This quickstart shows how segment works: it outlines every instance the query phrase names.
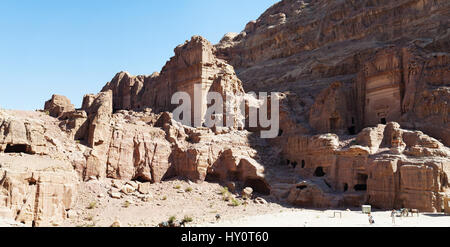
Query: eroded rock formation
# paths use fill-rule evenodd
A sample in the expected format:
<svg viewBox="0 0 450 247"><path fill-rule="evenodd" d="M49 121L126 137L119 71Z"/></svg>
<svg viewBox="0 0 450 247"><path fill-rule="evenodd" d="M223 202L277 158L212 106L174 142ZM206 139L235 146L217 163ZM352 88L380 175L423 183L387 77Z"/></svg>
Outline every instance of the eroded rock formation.
<svg viewBox="0 0 450 247"><path fill-rule="evenodd" d="M450 166L449 98L448 13L450 9L449 2L444 0L358 1L301 1L283 0L267 10L258 20L249 22L240 34L229 33L215 46L198 35L174 49L175 54L158 74L134 76L121 71L97 94L85 95L81 109L76 109L66 97L54 95L45 105L44 112L0 111L0 212L29 225L58 225L67 215L76 193L76 184L93 178L156 183L175 177L196 181L239 182L261 194L269 194L275 199L306 207L358 206L365 202L386 209L406 207L429 211L441 211L448 207ZM259 128L238 128L238 117L227 119L229 127L202 127L207 106L206 92L218 92L234 112L240 107L232 100L245 92L280 92L280 130L277 138L266 140L258 137ZM193 125L186 126L174 120L171 99L175 92L187 92L201 107L192 107L191 118ZM246 94L248 109L255 99ZM196 85L200 85L199 95L194 95Z"/></svg>
<svg viewBox="0 0 450 247"><path fill-rule="evenodd" d="M390 1L292 1L284 0L274 5L255 21L249 22L243 31L238 35L227 34L216 47L218 56L230 62L235 68L246 91L276 91L288 94L285 104L291 113L289 118L303 128L311 129L310 133L354 133L377 124L395 121L410 129L419 129L449 145L448 132L450 126L447 120L448 110L448 101L449 69L448 56L449 38L447 29L449 22L447 17L450 7L448 1L414 0Z"/></svg>
<svg viewBox="0 0 450 247"><path fill-rule="evenodd" d="M343 141L336 135L327 135L295 137L289 137L283 152L290 161L299 163L294 170L303 178L313 181L314 186L310 186L305 182L299 183L291 189L288 200L293 203L304 206L322 206L333 207L351 205L358 206L366 202L380 208L399 208L403 207L416 208L425 211L441 211L443 207L443 201L450 189L448 182L450 150L438 141L425 135L421 132L402 130L398 124L394 123L387 124L365 129L357 137ZM320 197L308 200L304 198L304 193L310 193ZM317 195L308 190L321 191Z"/></svg>

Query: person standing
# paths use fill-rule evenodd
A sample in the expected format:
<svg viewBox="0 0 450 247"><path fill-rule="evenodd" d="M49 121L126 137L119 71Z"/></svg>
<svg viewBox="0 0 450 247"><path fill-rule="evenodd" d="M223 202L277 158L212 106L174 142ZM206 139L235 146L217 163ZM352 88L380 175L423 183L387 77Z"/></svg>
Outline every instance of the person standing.
<svg viewBox="0 0 450 247"><path fill-rule="evenodd" d="M396 211L395 210L392 210L391 215L392 220L392 224L396 225L395 224Z"/></svg>
<svg viewBox="0 0 450 247"><path fill-rule="evenodd" d="M371 214L370 212L368 215L369 219L369 222L372 226L375 222L372 215Z"/></svg>

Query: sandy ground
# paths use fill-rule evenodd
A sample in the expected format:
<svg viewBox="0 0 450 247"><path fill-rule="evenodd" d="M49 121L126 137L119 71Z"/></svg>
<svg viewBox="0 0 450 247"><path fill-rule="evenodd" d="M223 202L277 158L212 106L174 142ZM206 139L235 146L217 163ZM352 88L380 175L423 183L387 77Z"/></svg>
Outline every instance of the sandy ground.
<svg viewBox="0 0 450 247"><path fill-rule="evenodd" d="M275 201L270 197L261 197L267 200L267 204L259 204L249 200L247 205L231 206L229 202L223 200L223 196L219 193L223 187L218 184L206 182L199 184L175 180L151 185L151 200L144 202L132 195L126 196L121 199L114 199L109 196L107 191L111 188L110 181L92 181L80 185L80 191L74 210L77 214L61 226L76 227L91 227L95 226L108 227L115 221L119 221L122 227L153 227L173 216L180 220L187 216L194 221L186 226L205 227L450 227L450 217L442 214L421 214L413 217L397 218L393 225L390 211L376 211L372 213L376 224L370 225L368 221L368 216L364 214L357 208L349 210L318 210L293 208ZM335 212L342 213L342 219L339 214L334 217ZM215 219L219 213L220 220ZM236 193L237 199L243 202ZM125 203L130 200L134 203Z"/></svg>
<svg viewBox="0 0 450 247"><path fill-rule="evenodd" d="M218 184L203 182L205 183L198 184L182 181L167 181L162 183L152 184L150 193L152 197L148 202L144 202L132 195L126 196L121 199L113 199L107 194L110 187L110 182L106 181L100 182L96 181L80 184L80 189L75 206L72 210L76 215L64 222L61 226L72 227L110 227L117 219L122 227L149 227L156 226L163 221L167 221L170 217L175 216L178 221L183 219L185 216L192 218L193 222L187 226L202 224L211 224L216 222L216 215L220 214L221 220L231 220L245 216L249 216L262 215L281 211L284 207L267 199L267 204L258 204L252 201L248 201L248 205L230 206L230 202L223 200L223 196L219 193L223 187ZM244 202L238 197L237 199L242 203ZM127 200L134 203L126 203Z"/></svg>
<svg viewBox="0 0 450 247"><path fill-rule="evenodd" d="M229 221L225 221L215 224L198 225L200 226L215 227L450 227L450 216L446 216L442 214L420 214L419 217L415 216L405 217L399 217L395 218L395 223L392 222L391 211L381 211L373 212L372 215L376 223L370 226L367 215L355 209L353 211L331 210L323 211L317 210L288 209L282 212L248 217ZM334 218L334 212L341 212L342 218L338 214Z"/></svg>

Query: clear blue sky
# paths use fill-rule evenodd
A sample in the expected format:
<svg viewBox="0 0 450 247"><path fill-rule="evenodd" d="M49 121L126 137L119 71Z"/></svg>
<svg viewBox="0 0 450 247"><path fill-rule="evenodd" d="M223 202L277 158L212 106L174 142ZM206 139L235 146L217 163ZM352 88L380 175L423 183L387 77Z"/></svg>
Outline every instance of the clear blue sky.
<svg viewBox="0 0 450 247"><path fill-rule="evenodd" d="M45 101L53 94L62 94L70 98L75 105L79 108L84 94L99 92L105 83L112 79L118 71L128 71L132 74L150 74L155 71L159 71L165 63L173 54L173 49L194 35L201 35L216 44L226 32L241 32L248 21L256 19L269 7L278 1L276 0L92 0L0 0L0 108L29 110L42 109Z"/></svg>

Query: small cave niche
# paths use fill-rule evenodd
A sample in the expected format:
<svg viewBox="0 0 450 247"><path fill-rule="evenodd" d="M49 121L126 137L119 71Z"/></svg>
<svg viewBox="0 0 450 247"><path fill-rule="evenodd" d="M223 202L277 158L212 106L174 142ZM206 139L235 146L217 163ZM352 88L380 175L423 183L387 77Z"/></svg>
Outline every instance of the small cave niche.
<svg viewBox="0 0 450 247"><path fill-rule="evenodd" d="M30 179L27 179L29 187L30 186L38 185L37 184L37 180L33 178L28 178Z"/></svg>
<svg viewBox="0 0 450 247"><path fill-rule="evenodd" d="M449 187L449 181L447 176L446 173L442 173L444 174L441 174L440 178L441 182L441 186L445 188L448 187Z"/></svg>
<svg viewBox="0 0 450 247"><path fill-rule="evenodd" d="M265 195L270 195L270 189L266 183L263 180L255 178L247 178L244 184L245 187L250 187L256 192Z"/></svg>
<svg viewBox="0 0 450 247"><path fill-rule="evenodd" d="M358 184L354 186L354 190L357 191L367 191L367 184Z"/></svg>
<svg viewBox="0 0 450 247"><path fill-rule="evenodd" d="M344 192L347 192L349 188L349 186L346 182L344 185Z"/></svg>
<svg viewBox="0 0 450 247"><path fill-rule="evenodd" d="M4 153L21 153L32 154L31 150L31 146L26 144L7 144L7 146L5 150L4 149Z"/></svg>
<svg viewBox="0 0 450 247"><path fill-rule="evenodd" d="M293 168L295 169L298 165L298 163L297 162L293 162L292 165Z"/></svg>
<svg viewBox="0 0 450 247"><path fill-rule="evenodd" d="M348 128L348 131L349 135L356 135L356 127L354 126L352 126Z"/></svg>
<svg viewBox="0 0 450 247"><path fill-rule="evenodd" d="M291 163L291 161L290 160L286 160L287 165L290 165Z"/></svg>
<svg viewBox="0 0 450 247"><path fill-rule="evenodd" d="M386 118L381 118L380 121L381 124L386 125L387 123L387 122Z"/></svg>
<svg viewBox="0 0 450 247"><path fill-rule="evenodd" d="M354 187L355 192L356 191L367 191L367 184L368 176L367 174L363 174L359 173L357 176L358 185L357 183Z"/></svg>
<svg viewBox="0 0 450 247"><path fill-rule="evenodd" d="M301 165L302 168L305 168L306 167L306 163L305 160L302 160Z"/></svg>
<svg viewBox="0 0 450 247"><path fill-rule="evenodd" d="M317 177L324 177L326 174L324 171L323 167L317 167L314 173L314 176Z"/></svg>
<svg viewBox="0 0 450 247"><path fill-rule="evenodd" d="M304 190L307 189L308 186L306 185L298 185L296 188L300 190Z"/></svg>
<svg viewBox="0 0 450 247"><path fill-rule="evenodd" d="M220 178L219 174L215 173L207 173L206 178L205 176L205 181L208 182L215 183L220 182L221 179Z"/></svg>

